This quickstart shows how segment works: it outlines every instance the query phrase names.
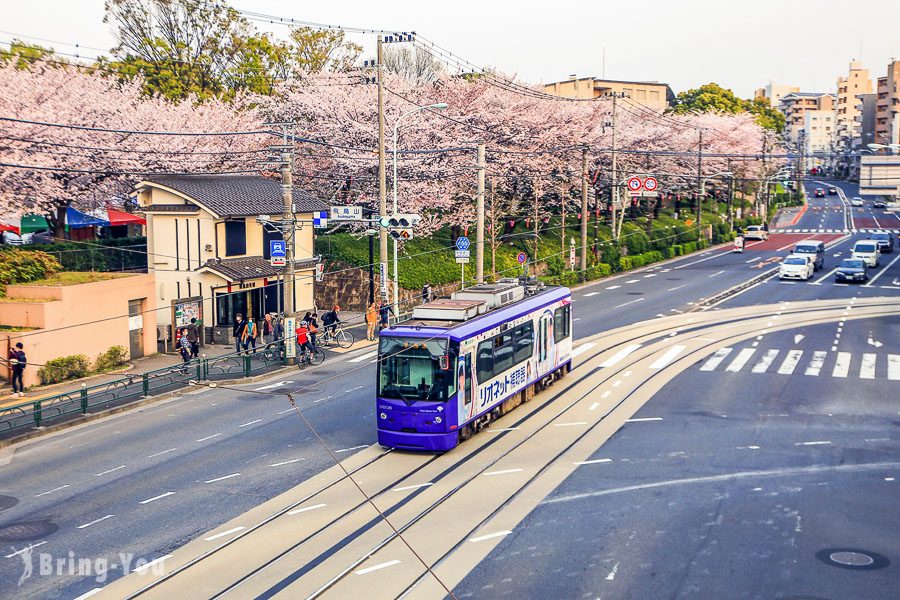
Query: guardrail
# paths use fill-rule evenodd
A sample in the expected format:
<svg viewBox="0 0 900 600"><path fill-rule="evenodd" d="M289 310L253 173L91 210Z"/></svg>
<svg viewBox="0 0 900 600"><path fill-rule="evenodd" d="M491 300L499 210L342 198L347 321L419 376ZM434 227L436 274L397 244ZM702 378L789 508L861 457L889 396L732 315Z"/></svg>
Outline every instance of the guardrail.
<svg viewBox="0 0 900 600"><path fill-rule="evenodd" d="M30 428L40 428L51 422L58 422L74 415L80 415L126 404L130 401L167 393L187 386L191 380L206 381L249 377L270 371L287 363L284 353L284 340L260 346L256 352L230 354L212 358L206 358L142 373L129 375L113 381L95 385L0 409L0 438Z"/></svg>

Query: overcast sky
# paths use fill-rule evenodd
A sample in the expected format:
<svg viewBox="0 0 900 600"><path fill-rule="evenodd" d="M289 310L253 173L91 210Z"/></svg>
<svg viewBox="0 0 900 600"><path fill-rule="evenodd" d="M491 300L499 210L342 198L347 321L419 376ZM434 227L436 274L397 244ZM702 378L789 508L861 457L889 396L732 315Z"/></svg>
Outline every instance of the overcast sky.
<svg viewBox="0 0 900 600"><path fill-rule="evenodd" d="M891 57L900 58L900 0L821 1L814 4L768 0L733 2L718 0L662 0L514 2L457 0L453 2L347 0L331 2L298 2L294 0L230 0L236 8L325 23L385 29L413 30L476 64L493 66L530 82L550 82L566 78L569 74L602 76L605 67L606 78L665 81L677 92L714 80L746 98L769 81L798 85L805 91L834 91L836 76L846 73L849 60L858 56L874 77L882 76ZM109 26L103 23L103 0L37 0L32 2L0 0L0 40L8 43L15 33L105 49L115 43ZM373 54L374 39L363 36L355 38ZM256 23L257 27L284 34L286 29ZM72 48L57 46L59 50L73 52Z"/></svg>

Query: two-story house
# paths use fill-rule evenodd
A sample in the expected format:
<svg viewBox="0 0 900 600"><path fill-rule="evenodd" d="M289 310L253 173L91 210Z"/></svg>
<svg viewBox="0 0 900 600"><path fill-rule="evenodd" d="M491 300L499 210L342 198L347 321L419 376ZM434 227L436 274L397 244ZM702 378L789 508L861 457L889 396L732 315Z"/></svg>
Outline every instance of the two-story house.
<svg viewBox="0 0 900 600"><path fill-rule="evenodd" d="M148 270L154 275L158 307L168 307L157 315L160 326L181 326L198 316L213 343L229 343L236 313L258 319L285 306L282 285L277 281L281 270L270 266L269 241L281 238L281 234L258 221L259 215L269 215L276 220L283 212L282 188L279 181L259 176L215 175L168 176L156 175L140 182L132 193L147 220ZM318 261L313 252L313 213L329 210L324 202L303 191L294 189L293 196L298 229L295 234L295 306L298 311L311 310L314 304L315 267Z"/></svg>

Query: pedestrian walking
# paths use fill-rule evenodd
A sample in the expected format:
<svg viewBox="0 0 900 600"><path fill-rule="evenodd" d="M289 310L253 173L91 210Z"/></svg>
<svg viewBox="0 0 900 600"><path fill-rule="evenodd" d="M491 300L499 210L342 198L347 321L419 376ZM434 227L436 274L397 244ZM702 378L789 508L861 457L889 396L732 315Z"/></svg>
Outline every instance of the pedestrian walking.
<svg viewBox="0 0 900 600"><path fill-rule="evenodd" d="M241 313L237 313L235 317L235 323L233 327L233 334L235 346L235 352L240 353L242 349L242 346L246 324L243 320L243 317Z"/></svg>
<svg viewBox="0 0 900 600"><path fill-rule="evenodd" d="M272 324L273 332L273 341L278 341L284 338L283 321L281 317L277 315L273 317L273 326Z"/></svg>
<svg viewBox="0 0 900 600"><path fill-rule="evenodd" d="M190 324L187 328L187 337L190 344L190 354L191 358L199 358L199 325L196 318L191 318Z"/></svg>
<svg viewBox="0 0 900 600"><path fill-rule="evenodd" d="M253 318L248 318L243 337L243 350L249 354L249 349L252 345L253 353L256 353L256 339L259 334L259 330Z"/></svg>
<svg viewBox="0 0 900 600"><path fill-rule="evenodd" d="M268 345L274 341L274 326L273 317L271 313L266 313L262 325L262 330L263 342Z"/></svg>
<svg viewBox="0 0 900 600"><path fill-rule="evenodd" d="M191 359L191 354L192 350L191 343L189 339L187 326L180 329L180 336L178 344L179 350L183 360L181 372L186 375L188 371L188 365Z"/></svg>
<svg viewBox="0 0 900 600"><path fill-rule="evenodd" d="M386 303L382 303L379 309L380 321L380 326L379 331L389 326L390 318L394 313L390 305Z"/></svg>
<svg viewBox="0 0 900 600"><path fill-rule="evenodd" d="M378 321L378 309L376 303L372 302L368 306L365 314L365 318L367 326L367 341L375 341L375 331Z"/></svg>
<svg viewBox="0 0 900 600"><path fill-rule="evenodd" d="M12 397L20 397L24 396L23 374L27 365L27 359L23 345L20 341L15 344L15 349L10 351L9 357L12 368L12 386L13 390Z"/></svg>

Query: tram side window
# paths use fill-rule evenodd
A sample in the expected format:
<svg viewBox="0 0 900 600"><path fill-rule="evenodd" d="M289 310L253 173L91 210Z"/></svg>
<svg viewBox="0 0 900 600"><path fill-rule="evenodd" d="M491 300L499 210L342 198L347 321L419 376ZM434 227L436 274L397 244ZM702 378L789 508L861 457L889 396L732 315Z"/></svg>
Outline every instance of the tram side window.
<svg viewBox="0 0 900 600"><path fill-rule="evenodd" d="M477 378L480 383L484 383L493 377L494 370L493 347L493 338L482 342L478 345L476 362Z"/></svg>
<svg viewBox="0 0 900 600"><path fill-rule="evenodd" d="M558 343L571 334L571 324L570 313L571 305L567 305L556 309L554 313L554 341Z"/></svg>
<svg viewBox="0 0 900 600"><path fill-rule="evenodd" d="M499 335L494 338L494 373L499 374L512 368L514 361L515 347L514 349L512 330Z"/></svg>
<svg viewBox="0 0 900 600"><path fill-rule="evenodd" d="M515 357L514 362L517 364L526 360L532 356L534 347L533 334L533 325L530 321L514 329L515 339Z"/></svg>

